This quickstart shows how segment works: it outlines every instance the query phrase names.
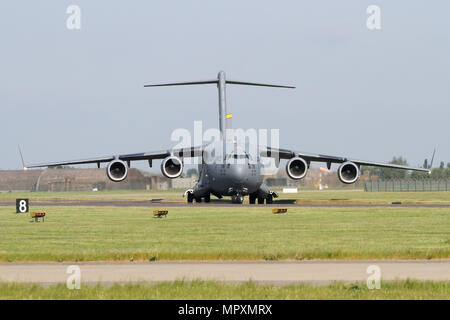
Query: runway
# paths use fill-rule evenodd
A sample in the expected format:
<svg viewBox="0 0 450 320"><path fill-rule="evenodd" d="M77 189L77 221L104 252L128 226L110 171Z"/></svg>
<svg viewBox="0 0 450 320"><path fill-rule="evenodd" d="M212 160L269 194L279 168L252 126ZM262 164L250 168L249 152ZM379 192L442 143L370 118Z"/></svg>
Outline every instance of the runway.
<svg viewBox="0 0 450 320"><path fill-rule="evenodd" d="M308 207L331 208L367 208L371 207L390 208L450 208L450 204L415 204L407 203L403 204L363 203L294 203L291 201L283 201L285 200L276 201L272 204L266 204L262 205L254 204L234 204L229 201L224 200L218 201L212 201L209 203L194 203L190 204L182 202L175 202L155 200L59 200L55 201L30 201L31 206L47 207L62 206L88 206L111 207L182 207L186 208L191 207L193 208L198 207L206 208L211 207L231 207L235 208L244 207L248 208L269 207ZM15 202L9 201L1 201L0 206L10 206L15 207Z"/></svg>
<svg viewBox="0 0 450 320"><path fill-rule="evenodd" d="M286 285L297 283L306 283L320 285L330 284L335 281L346 282L365 282L372 273L368 273L368 267L375 265L380 269L381 281L408 279L442 281L450 281L450 260L399 260L395 261L379 260L366 261L279 261L275 262L257 261L249 261L165 262L98 262L76 263L0 263L0 282L35 283L45 285L53 285L59 283L65 283L70 275L67 270L70 265L77 265L80 269L80 279L82 284L93 284L132 283L144 281L151 283L167 281L200 279L207 280L215 280L230 283L237 283L251 281L264 284Z"/></svg>

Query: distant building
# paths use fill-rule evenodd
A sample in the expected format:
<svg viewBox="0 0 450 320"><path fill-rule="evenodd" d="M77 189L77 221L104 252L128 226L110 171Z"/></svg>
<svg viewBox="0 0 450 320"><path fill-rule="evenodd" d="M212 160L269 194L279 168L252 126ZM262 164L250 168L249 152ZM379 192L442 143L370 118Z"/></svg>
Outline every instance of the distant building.
<svg viewBox="0 0 450 320"><path fill-rule="evenodd" d="M11 190L24 191L30 191L34 188L37 181L44 170L26 170L28 171L20 170L0 170L0 191L7 191Z"/></svg>
<svg viewBox="0 0 450 320"><path fill-rule="evenodd" d="M131 168L126 179L122 182L116 183L109 180L106 175L105 169L74 169L69 169L26 170L16 170L0 171L0 191L6 191L10 190L17 191L38 191L42 192L51 191L89 191L94 189L98 190L141 189L167 189L170 185L168 179L162 176L155 175L151 176L146 174L139 170Z"/></svg>
<svg viewBox="0 0 450 320"><path fill-rule="evenodd" d="M191 188L195 185L198 180L198 176L196 175L192 175L191 177L181 178L179 178L171 180L171 184L173 189L187 189Z"/></svg>

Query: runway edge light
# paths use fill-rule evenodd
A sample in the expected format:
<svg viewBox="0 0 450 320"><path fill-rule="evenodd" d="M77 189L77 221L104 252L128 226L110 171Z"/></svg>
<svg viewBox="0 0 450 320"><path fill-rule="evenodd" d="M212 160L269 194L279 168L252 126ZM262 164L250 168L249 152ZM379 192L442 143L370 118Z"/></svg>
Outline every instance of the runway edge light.
<svg viewBox="0 0 450 320"><path fill-rule="evenodd" d="M275 214L287 214L287 208L275 208L277 209L272 209L272 213Z"/></svg>
<svg viewBox="0 0 450 320"><path fill-rule="evenodd" d="M167 216L168 212L168 210L154 210L153 213L154 217L160 218L164 216L164 217Z"/></svg>
<svg viewBox="0 0 450 320"><path fill-rule="evenodd" d="M46 215L46 213L44 212L31 212L30 215L32 219L35 219L35 222L39 222L39 218L42 218L43 223L44 222L44 218Z"/></svg>

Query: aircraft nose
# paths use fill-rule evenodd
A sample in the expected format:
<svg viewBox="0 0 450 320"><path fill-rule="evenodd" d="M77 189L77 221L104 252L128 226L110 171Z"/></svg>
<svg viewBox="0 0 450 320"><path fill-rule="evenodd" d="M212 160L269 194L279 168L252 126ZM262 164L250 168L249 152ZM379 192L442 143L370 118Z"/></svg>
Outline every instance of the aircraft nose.
<svg viewBox="0 0 450 320"><path fill-rule="evenodd" d="M243 182L245 178L245 174L243 166L230 166L228 174L230 179L234 182L238 183Z"/></svg>

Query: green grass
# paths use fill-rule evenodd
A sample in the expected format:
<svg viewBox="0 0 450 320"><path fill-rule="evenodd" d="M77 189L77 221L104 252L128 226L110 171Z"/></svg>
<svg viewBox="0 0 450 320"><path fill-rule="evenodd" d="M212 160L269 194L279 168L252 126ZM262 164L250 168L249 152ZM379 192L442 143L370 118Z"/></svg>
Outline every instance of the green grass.
<svg viewBox="0 0 450 320"><path fill-rule="evenodd" d="M175 299L179 300L192 299L205 299L209 300L224 299L246 299L250 300L285 299L377 299L450 299L450 282L425 282L406 280L405 281L383 282L379 290L369 290L364 283L355 283L351 284L335 283L327 286L295 285L284 286L260 285L254 283L234 284L227 284L211 281L176 281L172 283L162 283L151 285L143 283L137 284L114 285L109 287L99 286L82 286L80 290L68 290L65 285L60 285L48 287L43 287L39 285L21 284L0 284L0 299L131 299Z"/></svg>
<svg viewBox="0 0 450 320"><path fill-rule="evenodd" d="M334 204L338 203L357 204L389 204L393 202L401 202L407 204L450 204L450 191L432 192L370 192L346 190L338 190L334 191L305 191L294 194L284 194L279 190L280 199L286 200L287 199L296 200L300 203L309 204L307 203L318 204L322 203ZM112 191L90 192L42 192L36 193L26 192L0 193L0 201L13 201L17 198L28 198L32 201L66 201L89 200L138 200L161 199L168 201L184 202L187 200L181 196L184 190L116 190ZM247 203L248 197L245 198Z"/></svg>
<svg viewBox="0 0 450 320"><path fill-rule="evenodd" d="M280 193L280 199L296 199L300 203L325 203L334 204L338 203L343 204L347 203L374 204L389 204L393 202L401 202L405 204L450 204L450 192L441 191L439 192L375 192L353 191L338 191L332 192L328 191L324 192L314 191L316 192L300 192L296 194L286 194Z"/></svg>
<svg viewBox="0 0 450 320"><path fill-rule="evenodd" d="M79 191L57 192L21 192L23 191L15 192L0 192L0 201L14 201L18 198L28 198L32 201L65 201L88 200L148 200L154 198L172 200L183 200L182 196L185 190L177 189L171 189L169 190L115 190L99 191L95 192L91 191Z"/></svg>
<svg viewBox="0 0 450 320"><path fill-rule="evenodd" d="M28 215L15 213L14 207L0 207L0 261L67 261L150 260L263 259L267 260L296 259L417 259L450 258L450 208L307 208L301 207L289 208L287 215L273 215L270 208L260 207L198 207L169 208L169 217L158 219L152 217L152 208L91 207L55 207L41 208L34 206L32 210L44 210L48 213L45 222L33 223Z"/></svg>

